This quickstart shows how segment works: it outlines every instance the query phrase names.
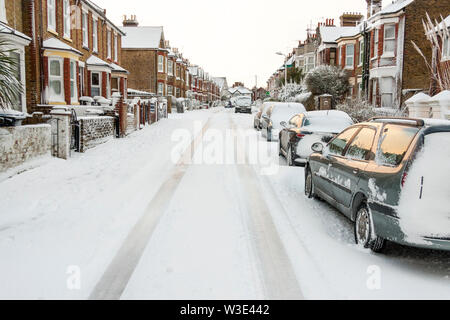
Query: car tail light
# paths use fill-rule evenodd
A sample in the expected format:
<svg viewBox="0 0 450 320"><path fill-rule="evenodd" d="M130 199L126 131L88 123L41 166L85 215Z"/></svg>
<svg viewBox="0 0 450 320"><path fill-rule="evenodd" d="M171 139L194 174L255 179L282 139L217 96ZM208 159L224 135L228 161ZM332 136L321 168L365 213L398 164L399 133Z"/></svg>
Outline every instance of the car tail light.
<svg viewBox="0 0 450 320"><path fill-rule="evenodd" d="M408 173L405 171L402 176L401 185L403 188L406 182L407 176L408 178Z"/></svg>
<svg viewBox="0 0 450 320"><path fill-rule="evenodd" d="M298 138L302 138L306 136L307 135L313 134L311 132L307 132L303 131L304 132L301 132L296 135Z"/></svg>

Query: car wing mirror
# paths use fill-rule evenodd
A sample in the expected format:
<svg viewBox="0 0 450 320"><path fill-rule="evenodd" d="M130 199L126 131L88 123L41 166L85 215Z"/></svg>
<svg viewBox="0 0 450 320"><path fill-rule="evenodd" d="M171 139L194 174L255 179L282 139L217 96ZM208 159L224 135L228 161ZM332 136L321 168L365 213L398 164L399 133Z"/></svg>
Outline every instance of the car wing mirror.
<svg viewBox="0 0 450 320"><path fill-rule="evenodd" d="M318 142L319 143L314 143L311 148L312 150L313 151L317 153L323 153L324 148L323 144Z"/></svg>

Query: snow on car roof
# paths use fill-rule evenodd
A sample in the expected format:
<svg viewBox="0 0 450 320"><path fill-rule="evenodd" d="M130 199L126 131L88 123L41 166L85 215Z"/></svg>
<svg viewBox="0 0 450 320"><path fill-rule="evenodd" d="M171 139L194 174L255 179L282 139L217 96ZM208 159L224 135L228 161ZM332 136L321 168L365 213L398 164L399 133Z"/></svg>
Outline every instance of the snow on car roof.
<svg viewBox="0 0 450 320"><path fill-rule="evenodd" d="M307 117L309 118L324 117L331 117L340 118L351 119L349 115L346 113L342 111L334 110L326 110L328 111L323 110L321 111L311 111L307 113Z"/></svg>

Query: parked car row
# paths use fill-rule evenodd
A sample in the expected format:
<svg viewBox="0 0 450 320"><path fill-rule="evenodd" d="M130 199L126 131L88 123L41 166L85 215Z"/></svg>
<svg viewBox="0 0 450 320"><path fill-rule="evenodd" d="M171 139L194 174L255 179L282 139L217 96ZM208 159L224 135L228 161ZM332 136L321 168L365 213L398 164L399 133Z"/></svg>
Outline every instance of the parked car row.
<svg viewBox="0 0 450 320"><path fill-rule="evenodd" d="M450 157L450 121L443 121L402 118L375 118L363 123L355 124L346 113L333 110L306 112L300 104L264 103L254 117L254 128L261 131L261 135L269 141L278 141L280 156L284 156L290 166L305 166L305 195L309 198L314 198L324 200L337 209L354 223L354 234L356 243L375 252L381 252L388 241L411 246L450 251Z"/></svg>

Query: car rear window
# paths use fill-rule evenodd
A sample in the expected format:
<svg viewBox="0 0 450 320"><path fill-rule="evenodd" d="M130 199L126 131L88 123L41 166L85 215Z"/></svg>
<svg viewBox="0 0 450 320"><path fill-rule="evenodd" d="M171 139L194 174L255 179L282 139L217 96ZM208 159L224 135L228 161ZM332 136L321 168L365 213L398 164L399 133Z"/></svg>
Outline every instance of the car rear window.
<svg viewBox="0 0 450 320"><path fill-rule="evenodd" d="M388 124L383 127L383 132L380 138L380 144L379 149L377 155L377 162L382 165L393 166L398 166L403 160L413 140L419 131L419 128L407 126Z"/></svg>

